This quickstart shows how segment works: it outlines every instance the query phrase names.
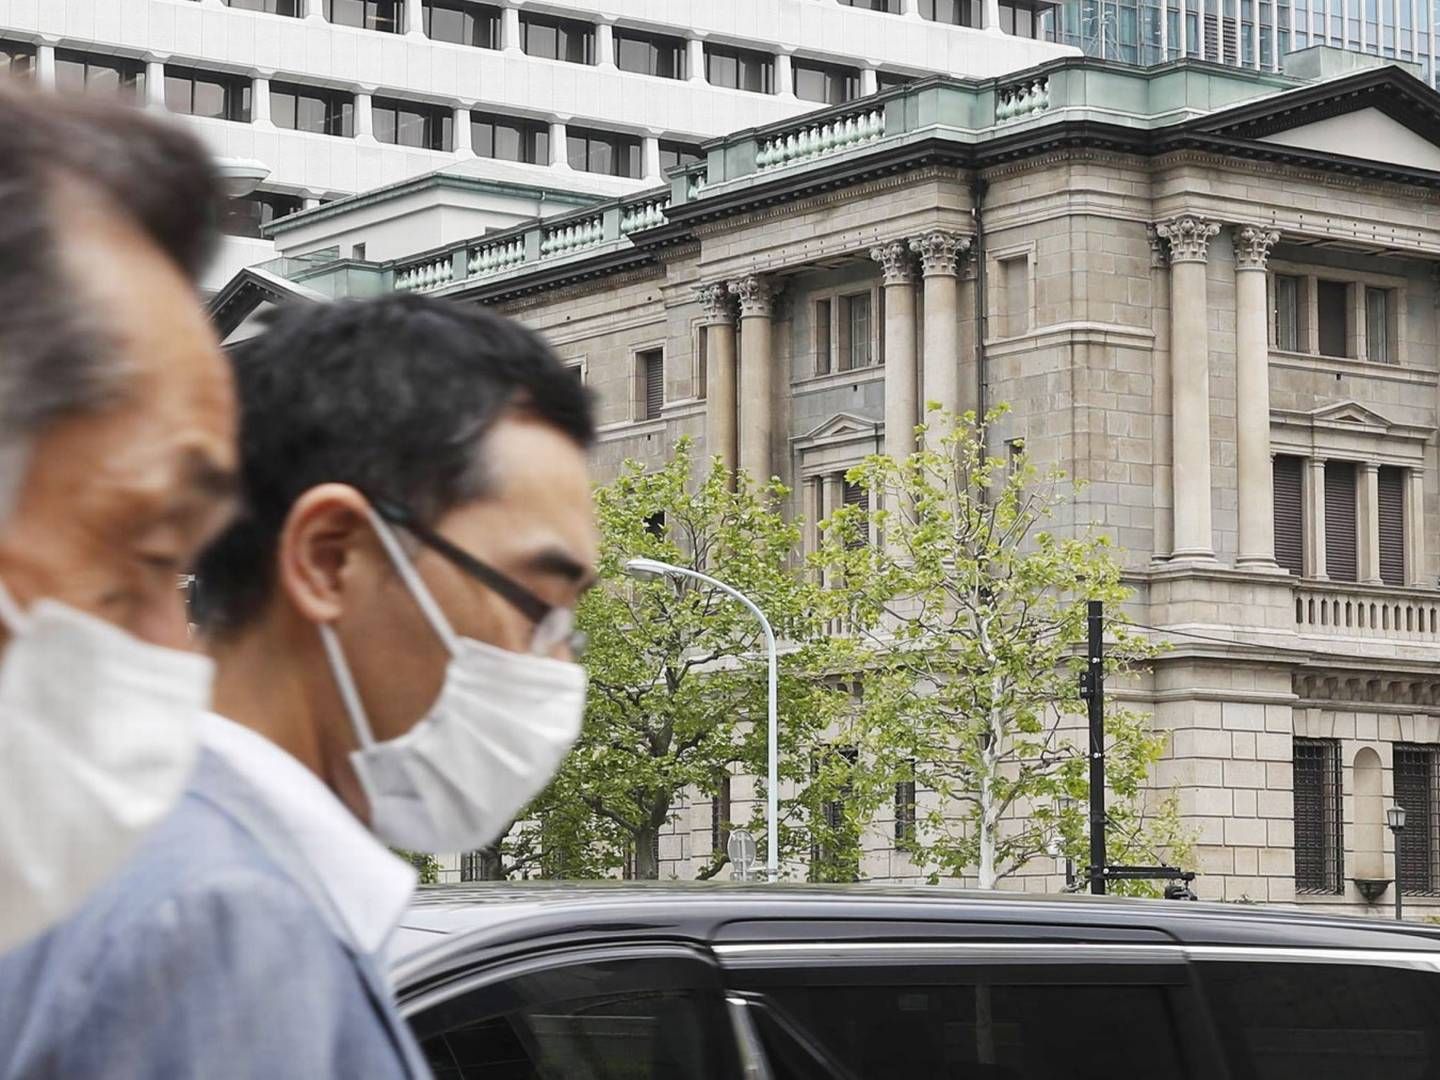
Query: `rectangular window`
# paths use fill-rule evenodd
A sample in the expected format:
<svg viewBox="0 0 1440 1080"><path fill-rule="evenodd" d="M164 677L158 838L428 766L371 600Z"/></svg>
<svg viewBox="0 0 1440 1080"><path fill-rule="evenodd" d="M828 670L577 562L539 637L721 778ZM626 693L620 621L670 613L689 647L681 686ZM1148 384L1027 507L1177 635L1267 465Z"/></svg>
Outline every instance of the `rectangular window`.
<svg viewBox="0 0 1440 1080"><path fill-rule="evenodd" d="M1030 330L1029 257L1024 255L1001 260L1003 299L1003 335L1009 337L1021 336Z"/></svg>
<svg viewBox="0 0 1440 1080"><path fill-rule="evenodd" d="M521 47L526 54L535 57L588 65L594 63L594 29L590 24L582 21L546 17L522 13L520 17Z"/></svg>
<svg viewBox="0 0 1440 1080"><path fill-rule="evenodd" d="M325 0L324 9L325 18L333 24L391 33L405 33L404 0Z"/></svg>
<svg viewBox="0 0 1440 1080"><path fill-rule="evenodd" d="M999 7L1000 29L1009 35L1033 39L1038 36L1039 23L1031 6L1025 3L1011 3L1001 0ZM1122 13L1121 42L1125 47L1126 59L1132 63L1137 61L1135 46L1137 32L1134 9L1127 9Z"/></svg>
<svg viewBox="0 0 1440 1080"><path fill-rule="evenodd" d="M1277 454L1273 462L1274 542L1276 563L1297 577L1304 573L1303 460L1297 457Z"/></svg>
<svg viewBox="0 0 1440 1080"><path fill-rule="evenodd" d="M1403 586L1406 582L1405 549L1405 470L1396 467L1382 466L1378 471L1378 548L1380 577L1386 585Z"/></svg>
<svg viewBox="0 0 1440 1080"><path fill-rule="evenodd" d="M708 376L707 366L708 362L708 345L709 335L707 325L703 323L696 325L696 334L694 354L694 369L692 375L694 391L693 396L699 399L705 399L707 390Z"/></svg>
<svg viewBox="0 0 1440 1080"><path fill-rule="evenodd" d="M1343 282L1321 280L1316 283L1318 315L1318 351L1320 355L1335 357L1346 357L1349 353L1350 320L1349 301L1349 286Z"/></svg>
<svg viewBox="0 0 1440 1080"><path fill-rule="evenodd" d="M425 0L422 11L424 35L433 40L487 49L501 49L501 41L502 13L500 8L490 5L463 3L458 0Z"/></svg>
<svg viewBox="0 0 1440 1080"><path fill-rule="evenodd" d="M569 127L567 131L567 159L571 168L581 171L639 179L642 174L642 145L640 139L617 133Z"/></svg>
<svg viewBox="0 0 1440 1080"><path fill-rule="evenodd" d="M35 47L29 44L16 42L0 41L0 77L32 77L34 72L36 52Z"/></svg>
<svg viewBox="0 0 1440 1080"><path fill-rule="evenodd" d="M262 228L275 220L300 211L303 207L303 199L297 196L266 192L255 192L250 195L227 200L222 207L219 225L225 235L254 238L262 238Z"/></svg>
<svg viewBox="0 0 1440 1080"><path fill-rule="evenodd" d="M645 350L637 354L638 373L641 381L641 406L640 419L651 420L661 418L664 402L664 378L663 349Z"/></svg>
<svg viewBox="0 0 1440 1080"><path fill-rule="evenodd" d="M550 159L549 126L543 122L476 112L471 112L472 148L481 157L548 166Z"/></svg>
<svg viewBox="0 0 1440 1080"><path fill-rule="evenodd" d="M1358 578L1356 522L1356 468L1353 462L1327 461L1324 468L1325 488L1326 573L1331 580L1355 582Z"/></svg>
<svg viewBox="0 0 1440 1080"><path fill-rule="evenodd" d="M842 480L842 502L845 507L856 507L868 514L870 507L870 492L861 484ZM862 536L851 540L848 546L855 548L865 547L866 539Z"/></svg>
<svg viewBox="0 0 1440 1080"><path fill-rule="evenodd" d="M698 146L666 141L659 141L659 163L662 171L699 162L703 156Z"/></svg>
<svg viewBox="0 0 1440 1080"><path fill-rule="evenodd" d="M271 113L274 124L279 127L299 131L343 137L354 137L354 97L347 92L280 83L271 83Z"/></svg>
<svg viewBox="0 0 1440 1080"><path fill-rule="evenodd" d="M302 17L303 13L302 9L303 0L224 0L225 4L233 9L293 17Z"/></svg>
<svg viewBox="0 0 1440 1080"><path fill-rule="evenodd" d="M82 92L110 96L129 103L138 103L144 100L145 92L146 66L144 62L116 57L95 55L69 50L56 49L56 85L59 90L72 93Z"/></svg>
<svg viewBox="0 0 1440 1080"><path fill-rule="evenodd" d="M711 849L714 856L727 850L732 821L731 790L731 776L727 773L721 777L717 790L711 801Z"/></svg>
<svg viewBox="0 0 1440 1080"><path fill-rule="evenodd" d="M1392 295L1390 290L1375 288L1365 288L1366 312L1366 356L1369 361L1380 363L1395 363L1391 331Z"/></svg>
<svg viewBox="0 0 1440 1080"><path fill-rule="evenodd" d="M1295 859L1296 890L1301 893L1336 894L1343 892L1342 786L1339 741L1326 739L1293 739Z"/></svg>
<svg viewBox="0 0 1440 1080"><path fill-rule="evenodd" d="M706 78L710 85L767 94L774 93L774 61L771 55L756 51L705 44Z"/></svg>
<svg viewBox="0 0 1440 1080"><path fill-rule="evenodd" d="M676 80L687 78L686 55L686 41L682 38L616 29L613 33L616 66L623 71Z"/></svg>
<svg viewBox="0 0 1440 1080"><path fill-rule="evenodd" d="M824 104L841 104L860 97L860 75L857 69L796 60L792 65L795 95L801 99Z"/></svg>
<svg viewBox="0 0 1440 1080"><path fill-rule="evenodd" d="M869 367L872 363L871 310L871 295L869 291L840 298L840 333L839 370L844 371Z"/></svg>
<svg viewBox="0 0 1440 1080"><path fill-rule="evenodd" d="M448 107L376 98L372 104L372 111L374 135L379 142L409 147L441 151L454 150L453 111Z"/></svg>
<svg viewBox="0 0 1440 1080"><path fill-rule="evenodd" d="M211 73L166 64L165 69L165 103L168 110L174 113L247 123L251 120L251 101L252 83L248 77Z"/></svg>
<svg viewBox="0 0 1440 1080"><path fill-rule="evenodd" d="M911 841L915 839L916 813L916 784L914 778L915 763L913 759L909 762L909 777L896 783L894 797L894 839L899 843Z"/></svg>
<svg viewBox="0 0 1440 1080"><path fill-rule="evenodd" d="M819 300L814 304L815 374L823 374L830 372L832 367L832 306L830 300Z"/></svg>
<svg viewBox="0 0 1440 1080"><path fill-rule="evenodd" d="M1278 351L1303 351L1305 314L1303 304L1303 283L1301 278L1291 275L1275 274L1274 281L1275 346Z"/></svg>
<svg viewBox="0 0 1440 1080"><path fill-rule="evenodd" d="M858 880L859 865L854 852L843 854L817 838L811 845L811 880ZM835 799L823 801L820 808L820 814L825 831L838 843L850 829L850 824L847 820L847 802L853 792L853 786L848 777L839 787ZM848 746L826 751L827 754L835 754L851 769L858 760L858 749ZM820 771L821 759L812 759L811 765L812 777Z"/></svg>
<svg viewBox="0 0 1440 1080"><path fill-rule="evenodd" d="M877 90L883 91L907 85L915 81L917 77L893 72L879 71L877 75Z"/></svg>
<svg viewBox="0 0 1440 1080"><path fill-rule="evenodd" d="M980 5L978 0L920 0L920 13L923 18L946 24L976 28L980 28Z"/></svg>
<svg viewBox="0 0 1440 1080"><path fill-rule="evenodd" d="M838 0L841 5L873 11L894 14L902 14L901 0Z"/></svg>
<svg viewBox="0 0 1440 1080"><path fill-rule="evenodd" d="M1406 825L1399 838L1400 848L1398 867L1399 886L1405 894L1428 894L1436 892L1440 876L1436 874L1435 859L1440 847L1436 841L1437 812L1436 783L1436 746L1395 743L1394 748L1394 801L1406 810Z"/></svg>

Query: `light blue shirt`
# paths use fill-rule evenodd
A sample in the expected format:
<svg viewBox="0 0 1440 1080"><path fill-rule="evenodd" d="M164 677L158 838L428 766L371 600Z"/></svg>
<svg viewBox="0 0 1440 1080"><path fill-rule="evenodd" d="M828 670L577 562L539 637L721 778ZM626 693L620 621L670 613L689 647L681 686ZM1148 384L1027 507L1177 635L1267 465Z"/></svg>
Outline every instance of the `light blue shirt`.
<svg viewBox="0 0 1440 1080"><path fill-rule="evenodd" d="M187 795L128 865L73 918L31 944L0 958L0 1077L212 1078L311 1077L399 1078L429 1076L412 1035L396 1010L382 968L383 949L413 890L414 872L379 845L313 774L262 737L219 718L206 718L201 755Z"/></svg>

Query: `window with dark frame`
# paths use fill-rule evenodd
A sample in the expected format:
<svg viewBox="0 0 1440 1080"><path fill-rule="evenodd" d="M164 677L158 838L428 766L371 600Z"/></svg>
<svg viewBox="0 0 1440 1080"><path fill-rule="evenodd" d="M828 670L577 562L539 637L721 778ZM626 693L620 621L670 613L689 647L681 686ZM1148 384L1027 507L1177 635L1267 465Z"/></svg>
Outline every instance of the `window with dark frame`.
<svg viewBox="0 0 1440 1080"><path fill-rule="evenodd" d="M1349 285L1343 282L1320 280L1316 282L1316 296L1318 312L1318 354L1326 356L1341 358L1350 356L1350 334Z"/></svg>
<svg viewBox="0 0 1440 1080"><path fill-rule="evenodd" d="M422 11L424 35L432 40L494 50L502 48L502 9L494 5L469 3L461 0L424 0Z"/></svg>
<svg viewBox="0 0 1440 1080"><path fill-rule="evenodd" d="M717 856L721 853L726 852L732 824L732 777L727 773L720 777L716 793L711 800L711 847L712 855Z"/></svg>
<svg viewBox="0 0 1440 1080"><path fill-rule="evenodd" d="M245 123L251 120L252 82L249 77L208 72L166 64L165 69L165 82L164 91L166 108L173 113Z"/></svg>
<svg viewBox="0 0 1440 1080"><path fill-rule="evenodd" d="M916 81L917 77L894 72L882 71L877 71L877 91L884 91L904 86Z"/></svg>
<svg viewBox="0 0 1440 1080"><path fill-rule="evenodd" d="M1276 455L1273 465L1274 549L1277 564L1299 578L1304 572L1304 538L1303 461L1298 457L1287 455Z"/></svg>
<svg viewBox="0 0 1440 1080"><path fill-rule="evenodd" d="M1343 790L1339 741L1329 739L1297 738L1293 739L1295 859L1296 892L1312 894L1338 894L1343 892Z"/></svg>
<svg viewBox="0 0 1440 1080"><path fill-rule="evenodd" d="M336 25L399 34L405 32L404 0L324 0L324 19Z"/></svg>
<svg viewBox="0 0 1440 1080"><path fill-rule="evenodd" d="M706 80L714 86L767 94L774 93L774 57L759 51L711 45L707 43L705 47Z"/></svg>
<svg viewBox="0 0 1440 1080"><path fill-rule="evenodd" d="M840 786L835 798L821 803L820 814L824 825L829 832L834 833L846 828L846 803L853 793L853 783L847 778ZM829 862L835 855L818 839L811 844L811 881L820 880L819 875L822 863ZM846 746L829 749L823 753L838 755L850 768L858 762L858 751L856 747ZM849 873L853 879L858 879L858 864L837 868L842 875ZM811 761L812 777L818 775L823 759L815 756Z"/></svg>
<svg viewBox="0 0 1440 1080"><path fill-rule="evenodd" d="M0 41L0 77L25 78L33 77L36 63L36 49L34 45L20 42Z"/></svg>
<svg viewBox="0 0 1440 1080"><path fill-rule="evenodd" d="M256 191L249 195L227 200L222 206L219 223L220 231L225 235L261 239L263 227L278 219L300 211L303 207L303 199L298 196L277 193Z"/></svg>
<svg viewBox="0 0 1440 1080"><path fill-rule="evenodd" d="M1366 359L1372 362L1383 363L1395 363L1391 331L1391 290L1380 288L1367 287L1365 291L1366 339Z"/></svg>
<svg viewBox="0 0 1440 1080"><path fill-rule="evenodd" d="M662 348L642 351L637 354L637 362L642 383L642 410L640 419L651 420L660 418L663 412L664 398L664 369Z"/></svg>
<svg viewBox="0 0 1440 1080"><path fill-rule="evenodd" d="M1406 475L1403 469L1391 466L1381 466L1378 470L1378 549L1380 578L1386 585L1401 586L1406 585L1405 540L1405 489Z"/></svg>
<svg viewBox="0 0 1440 1080"><path fill-rule="evenodd" d="M529 164L548 165L550 161L549 125L544 122L471 111L472 150L480 157L512 161Z"/></svg>
<svg viewBox="0 0 1440 1080"><path fill-rule="evenodd" d="M825 374L832 370L832 305L829 299L815 301L814 309L815 331L814 335L815 345L815 374Z"/></svg>
<svg viewBox="0 0 1440 1080"><path fill-rule="evenodd" d="M867 291L840 297L840 323L841 337L838 369L842 371L863 369L871 366L873 359L871 328L871 293Z"/></svg>
<svg viewBox="0 0 1440 1080"><path fill-rule="evenodd" d="M980 28L980 0L920 0L920 14L922 18L946 24L976 28Z"/></svg>
<svg viewBox="0 0 1440 1080"><path fill-rule="evenodd" d="M353 95L348 92L283 83L271 83L271 114L273 123L278 127L305 132L348 138L354 136L355 103Z"/></svg>
<svg viewBox="0 0 1440 1080"><path fill-rule="evenodd" d="M1282 351L1298 352L1304 349L1305 336L1303 329L1305 321L1303 298L1303 279L1294 275L1276 274L1273 279L1275 330L1275 349Z"/></svg>
<svg viewBox="0 0 1440 1080"><path fill-rule="evenodd" d="M662 171L667 171L671 169L696 163L702 160L703 154L698 146L662 140L659 144L659 163Z"/></svg>
<svg viewBox="0 0 1440 1080"><path fill-rule="evenodd" d="M1326 461L1324 468L1325 506L1326 574L1332 580L1353 582L1358 580L1357 538L1356 529L1356 467L1354 461Z"/></svg>
<svg viewBox="0 0 1440 1080"><path fill-rule="evenodd" d="M594 26L582 21L535 15L523 12L520 16L521 47L523 52L532 57L589 65L595 63L595 41Z"/></svg>
<svg viewBox="0 0 1440 1080"><path fill-rule="evenodd" d="M1432 895L1439 891L1440 878L1435 865L1440 846L1437 842L1437 804L1436 789L1437 773L1436 764L1437 746L1397 743L1393 747L1394 801L1406 810L1406 827L1399 836L1400 854L1397 860L1399 887L1405 894Z"/></svg>
<svg viewBox="0 0 1440 1080"><path fill-rule="evenodd" d="M845 507L855 507L868 514L870 507L870 493L862 483L854 483L845 478L842 482L842 502ZM862 530L862 534L847 541L847 546L853 549L865 547L868 540Z"/></svg>
<svg viewBox="0 0 1440 1080"><path fill-rule="evenodd" d="M222 0L225 4L233 9L291 17L303 17L302 5L304 0Z"/></svg>
<svg viewBox="0 0 1440 1080"><path fill-rule="evenodd" d="M901 0L838 0L841 5L856 8L890 14L902 14Z"/></svg>
<svg viewBox="0 0 1440 1080"><path fill-rule="evenodd" d="M912 758L908 764L908 778L898 781L895 786L894 801L894 837L897 842L903 843L915 840L917 812L915 772L916 762Z"/></svg>
<svg viewBox="0 0 1440 1080"><path fill-rule="evenodd" d="M796 60L792 64L794 85L793 91L799 99L825 104L840 104L854 100L860 96L860 72L854 68Z"/></svg>
<svg viewBox="0 0 1440 1080"><path fill-rule="evenodd" d="M393 99L375 98L372 104L372 116L374 135L378 142L408 147L442 151L454 150L453 111L445 106L408 102Z"/></svg>
<svg viewBox="0 0 1440 1080"><path fill-rule="evenodd" d="M683 38L665 35L651 34L617 28L613 32L616 65L621 71L675 80L687 79L687 45Z"/></svg>
<svg viewBox="0 0 1440 1080"><path fill-rule="evenodd" d="M55 75L57 88L64 92L109 95L127 103L138 104L144 100L146 89L146 66L143 61L91 54L73 50L57 49L55 53Z"/></svg>
<svg viewBox="0 0 1440 1080"><path fill-rule="evenodd" d="M571 127L567 129L567 161L571 168L581 171L631 178L640 178L642 174L642 145L640 139L619 133Z"/></svg>

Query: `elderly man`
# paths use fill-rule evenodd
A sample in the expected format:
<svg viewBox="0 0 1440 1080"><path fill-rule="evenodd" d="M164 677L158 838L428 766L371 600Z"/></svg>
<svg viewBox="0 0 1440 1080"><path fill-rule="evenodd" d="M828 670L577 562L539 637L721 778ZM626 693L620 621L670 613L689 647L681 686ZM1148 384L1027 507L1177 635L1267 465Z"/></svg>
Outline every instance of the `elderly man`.
<svg viewBox="0 0 1440 1080"><path fill-rule="evenodd" d="M422 297L404 296L292 310L234 354L242 412L244 514L201 559L201 620L217 663L216 712L202 722L203 752L186 798L125 869L70 922L0 962L0 1076L399 1078L426 1074L426 1066L391 1001L383 970L384 946L412 894L414 871L385 845L432 852L471 850L494 841L547 782L580 729L586 677L570 656L574 608L594 577L598 541L585 465L594 426L586 393L535 335L493 314Z"/></svg>
<svg viewBox="0 0 1440 1080"><path fill-rule="evenodd" d="M192 284L208 252L218 190L215 174L201 146L178 130L135 109L54 99L10 88L0 91L0 950L59 919L132 853L138 841L178 800L194 760L195 716L209 702L210 664L189 650L178 576L227 519L234 482L233 390L229 370Z"/></svg>

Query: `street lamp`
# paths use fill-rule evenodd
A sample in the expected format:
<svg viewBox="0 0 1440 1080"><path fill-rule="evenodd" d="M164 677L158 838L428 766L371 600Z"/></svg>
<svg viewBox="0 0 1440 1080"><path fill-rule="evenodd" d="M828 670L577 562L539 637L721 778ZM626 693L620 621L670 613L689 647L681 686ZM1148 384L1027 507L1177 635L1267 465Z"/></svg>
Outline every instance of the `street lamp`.
<svg viewBox="0 0 1440 1080"><path fill-rule="evenodd" d="M1397 921L1402 919L1402 883L1401 860L1401 835L1405 827L1406 819L1406 812L1403 806L1396 804L1388 808L1386 812L1388 826L1394 835L1395 887L1395 909Z"/></svg>
<svg viewBox="0 0 1440 1080"><path fill-rule="evenodd" d="M768 652L768 779L767 802L767 880L774 883L778 878L778 729L777 706L777 653L775 637L769 622L759 607L741 592L710 576L692 569L646 558L634 558L625 563L625 572L632 577L644 580L679 577L685 577L700 581L722 592L743 604L758 619L764 633Z"/></svg>

